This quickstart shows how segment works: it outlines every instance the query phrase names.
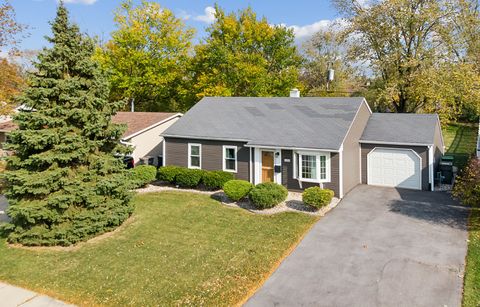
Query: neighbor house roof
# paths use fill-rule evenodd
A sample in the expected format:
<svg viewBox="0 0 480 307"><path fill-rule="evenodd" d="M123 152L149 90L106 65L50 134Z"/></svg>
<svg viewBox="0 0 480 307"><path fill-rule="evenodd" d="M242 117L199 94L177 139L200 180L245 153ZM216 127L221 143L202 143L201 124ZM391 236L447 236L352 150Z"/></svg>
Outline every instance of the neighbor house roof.
<svg viewBox="0 0 480 307"><path fill-rule="evenodd" d="M18 125L13 122L12 120L8 120L0 123L0 132L9 132L18 128Z"/></svg>
<svg viewBox="0 0 480 307"><path fill-rule="evenodd" d="M440 128L438 126L439 122L438 115L434 114L421 114L399 113L373 113L370 118L359 142L370 143L395 143L413 145L417 144L422 145L429 145L434 144L435 130Z"/></svg>
<svg viewBox="0 0 480 307"><path fill-rule="evenodd" d="M125 124L127 125L127 129L123 135L123 138L126 139L130 138L142 132L160 124L174 117L181 116L180 113L154 112L118 112L112 119L113 123Z"/></svg>
<svg viewBox="0 0 480 307"><path fill-rule="evenodd" d="M329 98L307 97L298 98L282 97L265 98L261 97L206 97L199 102L180 119L163 133L164 136L188 138L243 141L252 146L264 146L292 148L305 148L335 150L339 150L360 106L364 102L364 98Z"/></svg>

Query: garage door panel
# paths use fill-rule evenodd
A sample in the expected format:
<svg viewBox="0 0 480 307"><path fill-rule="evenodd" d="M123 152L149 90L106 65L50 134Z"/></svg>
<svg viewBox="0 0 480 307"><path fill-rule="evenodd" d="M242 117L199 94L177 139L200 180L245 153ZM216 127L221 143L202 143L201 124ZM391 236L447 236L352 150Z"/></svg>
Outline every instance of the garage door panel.
<svg viewBox="0 0 480 307"><path fill-rule="evenodd" d="M377 147L369 153L367 161L368 165L368 183L372 185L377 185L408 188L417 189L421 189L421 173L420 169L421 161L420 157L411 150L405 149L397 149L379 148Z"/></svg>

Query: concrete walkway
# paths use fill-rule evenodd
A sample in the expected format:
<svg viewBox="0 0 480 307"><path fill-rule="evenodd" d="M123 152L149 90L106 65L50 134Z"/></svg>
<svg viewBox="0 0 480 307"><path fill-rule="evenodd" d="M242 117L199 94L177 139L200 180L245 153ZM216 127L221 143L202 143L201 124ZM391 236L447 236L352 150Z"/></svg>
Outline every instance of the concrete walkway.
<svg viewBox="0 0 480 307"><path fill-rule="evenodd" d="M0 282L0 307L15 307L19 306L32 307L56 307L75 306L73 305L69 305L44 295L39 294L28 290L3 283ZM10 220L6 214L6 210L8 206L6 198L2 195L0 195L0 222L7 222Z"/></svg>
<svg viewBox="0 0 480 307"><path fill-rule="evenodd" d="M336 208L319 221L258 291L247 301L246 306L429 306L441 306L456 307L461 305L467 236L466 223L469 209L458 205L446 192L430 192L385 188L362 185L350 192Z"/></svg>
<svg viewBox="0 0 480 307"><path fill-rule="evenodd" d="M6 196L0 195L0 223L4 222L8 222L9 220L8 216L7 216L6 212L8 205L8 203L5 197Z"/></svg>
<svg viewBox="0 0 480 307"><path fill-rule="evenodd" d="M58 307L75 306L73 305L69 305L44 295L39 294L25 289L13 286L0 282L0 306L5 307L15 307L19 306L26 307Z"/></svg>

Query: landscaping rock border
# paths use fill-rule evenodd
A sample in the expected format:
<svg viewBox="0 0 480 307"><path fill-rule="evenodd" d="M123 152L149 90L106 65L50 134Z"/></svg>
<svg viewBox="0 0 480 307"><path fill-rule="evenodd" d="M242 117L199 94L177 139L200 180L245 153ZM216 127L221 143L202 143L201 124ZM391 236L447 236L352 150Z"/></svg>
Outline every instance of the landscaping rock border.
<svg viewBox="0 0 480 307"><path fill-rule="evenodd" d="M147 193L167 191L174 191L194 193L209 195L214 199L219 200L224 206L233 207L244 209L255 214L270 215L282 212L298 212L318 216L324 216L329 211L338 205L340 199L334 197L328 206L318 209L305 205L302 201L302 193L294 192L289 192L286 200L283 202L272 208L262 210L258 210L248 199L244 199L237 202L231 201L222 190L215 191L211 191L192 189L181 188L170 185L159 183L149 184L147 187L134 190L139 193Z"/></svg>

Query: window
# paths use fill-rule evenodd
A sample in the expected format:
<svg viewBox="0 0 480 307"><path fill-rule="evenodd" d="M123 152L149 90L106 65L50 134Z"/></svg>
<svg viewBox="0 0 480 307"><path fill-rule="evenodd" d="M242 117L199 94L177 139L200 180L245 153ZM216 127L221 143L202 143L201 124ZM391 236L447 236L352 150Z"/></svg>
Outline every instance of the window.
<svg viewBox="0 0 480 307"><path fill-rule="evenodd" d="M223 146L223 170L226 171L233 172L237 172L237 147L235 146Z"/></svg>
<svg viewBox="0 0 480 307"><path fill-rule="evenodd" d="M326 182L330 181L330 153L318 153L300 152L294 154L294 170L295 178L305 181L316 182Z"/></svg>
<svg viewBox="0 0 480 307"><path fill-rule="evenodd" d="M314 155L301 155L301 162L302 160L301 167L301 177L307 179L316 179L317 177L317 171L316 156Z"/></svg>
<svg viewBox="0 0 480 307"><path fill-rule="evenodd" d="M188 166L189 168L193 168L200 169L201 167L201 144L193 144L189 143L188 146Z"/></svg>

